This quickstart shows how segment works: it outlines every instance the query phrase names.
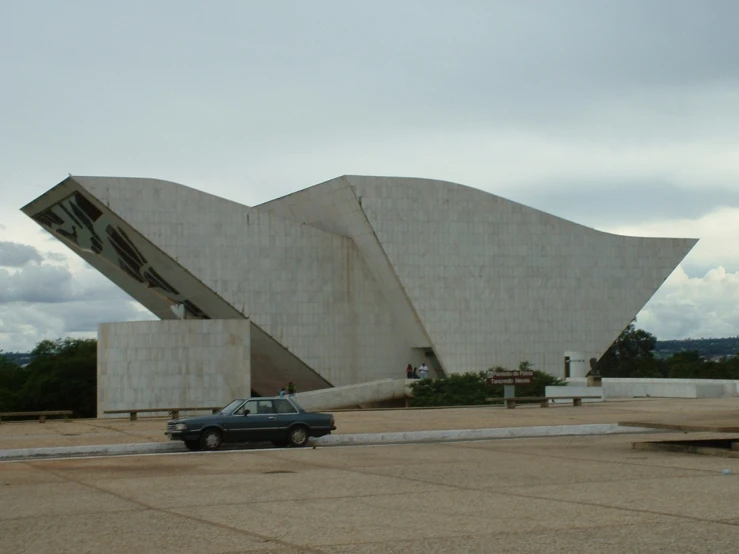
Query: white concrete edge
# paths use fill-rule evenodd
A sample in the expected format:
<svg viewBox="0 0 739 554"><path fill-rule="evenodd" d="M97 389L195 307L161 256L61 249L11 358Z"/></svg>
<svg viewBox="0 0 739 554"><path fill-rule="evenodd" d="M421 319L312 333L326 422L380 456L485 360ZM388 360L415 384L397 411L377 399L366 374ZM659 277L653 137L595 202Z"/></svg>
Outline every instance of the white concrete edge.
<svg viewBox="0 0 739 554"><path fill-rule="evenodd" d="M34 448L5 450L0 450L0 460L22 458L39 458L65 456L108 455L136 454L150 452L162 453L183 450L184 446L180 441L173 442L135 443L104 445L94 445Z"/></svg>
<svg viewBox="0 0 739 554"><path fill-rule="evenodd" d="M615 424L585 424L577 425L476 429L443 430L329 435L311 440L310 444L316 446L330 446L438 442L546 437L578 436L661 432L658 430L619 426ZM68 447L53 447L0 450L0 461L30 458L38 459L51 457L117 455L154 453L187 452L181 441L166 442L76 446Z"/></svg>
<svg viewBox="0 0 739 554"><path fill-rule="evenodd" d="M343 435L330 435L312 440L316 446L334 446L352 444L371 444L417 442L435 442L524 438L568 436L579 436L636 433L645 433L643 428L622 427L615 424L585 424L581 425L546 426L503 428L442 430L361 434Z"/></svg>

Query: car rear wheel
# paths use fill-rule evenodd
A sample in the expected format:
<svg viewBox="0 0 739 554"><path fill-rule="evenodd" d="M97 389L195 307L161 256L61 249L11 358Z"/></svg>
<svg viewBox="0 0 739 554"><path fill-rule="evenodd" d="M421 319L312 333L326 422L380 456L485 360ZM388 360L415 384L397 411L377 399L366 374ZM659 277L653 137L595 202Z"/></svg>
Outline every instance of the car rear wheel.
<svg viewBox="0 0 739 554"><path fill-rule="evenodd" d="M219 429L213 428L209 428L204 430L201 434L200 441L200 446L202 450L209 450L207 451L217 450L222 444L222 435Z"/></svg>
<svg viewBox="0 0 739 554"><path fill-rule="evenodd" d="M305 426L299 425L291 428L288 433L288 442L291 446L298 447L302 447L306 445L308 441L309 437L308 429Z"/></svg>
<svg viewBox="0 0 739 554"><path fill-rule="evenodd" d="M188 450L193 451L197 451L201 450L200 440L185 440L184 443Z"/></svg>

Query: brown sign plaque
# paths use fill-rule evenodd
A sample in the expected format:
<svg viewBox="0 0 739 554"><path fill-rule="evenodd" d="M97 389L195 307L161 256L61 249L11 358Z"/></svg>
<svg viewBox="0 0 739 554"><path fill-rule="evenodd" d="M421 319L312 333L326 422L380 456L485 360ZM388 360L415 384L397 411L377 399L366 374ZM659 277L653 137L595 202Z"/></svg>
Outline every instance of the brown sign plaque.
<svg viewBox="0 0 739 554"><path fill-rule="evenodd" d="M487 383L490 385L523 385L532 384L534 380L534 370L513 370L511 371L490 371L487 375Z"/></svg>

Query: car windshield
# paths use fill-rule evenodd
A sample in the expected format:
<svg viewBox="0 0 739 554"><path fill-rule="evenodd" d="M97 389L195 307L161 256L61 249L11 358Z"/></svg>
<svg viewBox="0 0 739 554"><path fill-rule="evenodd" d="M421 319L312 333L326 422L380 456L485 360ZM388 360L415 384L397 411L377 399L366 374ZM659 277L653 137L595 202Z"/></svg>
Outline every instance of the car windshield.
<svg viewBox="0 0 739 554"><path fill-rule="evenodd" d="M219 412L221 414L229 415L233 413L243 402L243 400L234 400L230 403Z"/></svg>

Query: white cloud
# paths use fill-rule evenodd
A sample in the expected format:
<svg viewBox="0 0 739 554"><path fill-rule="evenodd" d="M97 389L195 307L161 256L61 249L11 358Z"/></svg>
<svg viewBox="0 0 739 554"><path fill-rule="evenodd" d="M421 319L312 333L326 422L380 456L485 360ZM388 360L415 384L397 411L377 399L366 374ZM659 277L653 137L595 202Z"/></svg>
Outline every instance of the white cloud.
<svg viewBox="0 0 739 554"><path fill-rule="evenodd" d="M739 208L724 207L699 217L657 221L644 224L613 226L605 230L619 234L638 236L673 237L690 237L699 239L698 243L637 316L637 326L645 328L661 339L725 337L739 336L739 240Z"/></svg>
<svg viewBox="0 0 739 554"><path fill-rule="evenodd" d="M0 241L0 267L21 267L31 263L40 263L42 258L38 251L33 246L7 241Z"/></svg>
<svg viewBox="0 0 739 554"><path fill-rule="evenodd" d="M660 339L730 337L739 336L739 272L728 273L723 267L710 270L703 277L690 277L680 267L675 271L640 313L637 319L637 326L653 333Z"/></svg>
<svg viewBox="0 0 739 554"><path fill-rule="evenodd" d="M11 304L0 304L0 350L26 352L32 350L41 339L56 339L64 336L64 321L57 317L51 317L42 310L35 306Z"/></svg>
<svg viewBox="0 0 739 554"><path fill-rule="evenodd" d="M41 256L42 262L9 269L0 268L0 350L11 351L30 351L40 340L66 337L95 337L97 325L105 322L156 319L153 315L78 257L58 252L51 252Z"/></svg>
<svg viewBox="0 0 739 554"><path fill-rule="evenodd" d="M19 302L17 301L45 303L64 302L72 299L72 273L64 267L43 264L23 267L13 272L0 268L0 303Z"/></svg>
<svg viewBox="0 0 739 554"><path fill-rule="evenodd" d="M67 336L89 338L95 338L98 324L107 322L157 319L132 300L108 299L94 301L78 300L71 302L48 304L15 302L0 305L0 350L9 351L30 351L42 340L48 339L53 340Z"/></svg>

